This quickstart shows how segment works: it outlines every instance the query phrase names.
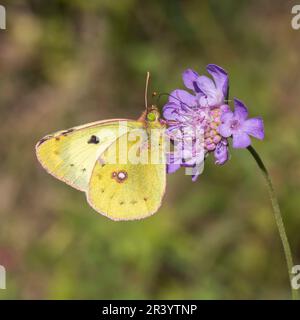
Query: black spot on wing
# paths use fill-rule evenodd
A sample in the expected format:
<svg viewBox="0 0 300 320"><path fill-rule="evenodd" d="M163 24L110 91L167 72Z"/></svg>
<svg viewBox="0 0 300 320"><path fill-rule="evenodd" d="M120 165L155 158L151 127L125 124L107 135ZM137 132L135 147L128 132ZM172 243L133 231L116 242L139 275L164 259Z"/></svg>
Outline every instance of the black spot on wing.
<svg viewBox="0 0 300 320"><path fill-rule="evenodd" d="M87 142L89 144L98 144L100 141L98 137L94 135L92 135Z"/></svg>

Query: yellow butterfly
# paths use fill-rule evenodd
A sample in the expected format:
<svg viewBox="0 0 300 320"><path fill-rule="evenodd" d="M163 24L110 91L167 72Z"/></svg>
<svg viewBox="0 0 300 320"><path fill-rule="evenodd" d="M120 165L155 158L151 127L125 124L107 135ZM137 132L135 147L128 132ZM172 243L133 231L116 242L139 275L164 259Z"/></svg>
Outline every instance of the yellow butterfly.
<svg viewBox="0 0 300 320"><path fill-rule="evenodd" d="M147 76L145 95L145 105L146 109L138 120L116 119L95 122L60 131L42 138L36 145L36 152L38 160L48 173L77 189L86 193L88 203L98 212L114 220L131 220L145 218L155 213L160 206L165 191L166 181L166 170L164 146L164 125L159 118L159 112L155 106L147 107L147 90L149 78L149 72Z"/></svg>

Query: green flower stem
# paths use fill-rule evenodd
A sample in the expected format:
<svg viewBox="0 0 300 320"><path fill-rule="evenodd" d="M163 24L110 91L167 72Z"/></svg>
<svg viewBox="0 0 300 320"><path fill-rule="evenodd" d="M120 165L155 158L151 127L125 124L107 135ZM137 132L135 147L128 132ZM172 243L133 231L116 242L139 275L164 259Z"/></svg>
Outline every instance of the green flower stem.
<svg viewBox="0 0 300 320"><path fill-rule="evenodd" d="M291 273L293 265L293 261L291 249L289 243L285 229L280 209L278 202L270 176L262 160L256 151L251 145L247 149L252 155L259 167L262 173L266 180L273 209L275 219L281 240L283 247L286 261L287 265L290 282L292 297L295 301L297 298L297 292L292 286L292 273Z"/></svg>

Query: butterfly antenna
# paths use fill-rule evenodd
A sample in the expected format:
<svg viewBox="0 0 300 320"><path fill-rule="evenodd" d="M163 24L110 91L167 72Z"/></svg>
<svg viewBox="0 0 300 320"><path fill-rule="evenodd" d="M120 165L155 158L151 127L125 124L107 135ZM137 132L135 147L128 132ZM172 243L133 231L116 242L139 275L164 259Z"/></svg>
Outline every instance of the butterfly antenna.
<svg viewBox="0 0 300 320"><path fill-rule="evenodd" d="M150 72L148 71L146 75L146 79L145 92L145 108L147 112L149 111L148 104L148 90L150 79Z"/></svg>

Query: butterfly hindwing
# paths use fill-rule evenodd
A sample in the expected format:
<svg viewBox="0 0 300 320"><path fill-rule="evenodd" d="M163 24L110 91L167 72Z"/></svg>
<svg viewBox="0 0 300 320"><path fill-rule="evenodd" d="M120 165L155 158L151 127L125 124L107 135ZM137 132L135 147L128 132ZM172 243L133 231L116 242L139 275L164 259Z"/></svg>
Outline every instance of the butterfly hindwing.
<svg viewBox="0 0 300 320"><path fill-rule="evenodd" d="M87 194L88 201L95 210L105 215L114 220L131 220L144 218L156 212L161 205L161 201L165 191L166 179L166 172L164 160L162 130L159 131L159 136L154 145L149 142L149 135L146 129L138 129L124 135L116 140L98 159L93 169ZM135 133L140 137L140 143L131 140L131 136ZM124 142L126 141L128 148L123 154L122 159L120 149L124 147ZM137 155L136 159L133 157Z"/></svg>

